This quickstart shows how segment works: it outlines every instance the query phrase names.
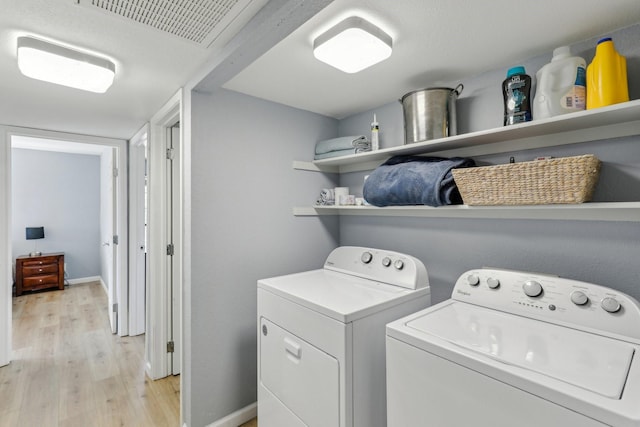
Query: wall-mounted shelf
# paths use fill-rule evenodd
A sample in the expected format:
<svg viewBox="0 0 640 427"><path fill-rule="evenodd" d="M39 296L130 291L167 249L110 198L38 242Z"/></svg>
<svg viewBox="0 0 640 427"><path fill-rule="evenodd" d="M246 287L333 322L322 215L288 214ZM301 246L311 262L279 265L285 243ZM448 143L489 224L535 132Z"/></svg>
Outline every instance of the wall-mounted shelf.
<svg viewBox="0 0 640 427"><path fill-rule="evenodd" d="M462 155L467 157L564 145L640 134L640 99L597 109L583 111L515 125L474 132L433 140L382 149L381 150L309 162L295 161L293 167L297 169L337 173L351 172L374 169L382 162L395 155L407 155L428 154L444 156Z"/></svg>
<svg viewBox="0 0 640 427"><path fill-rule="evenodd" d="M411 155L426 154L442 156L476 156L572 144L640 134L640 99L596 109L578 112L530 122L406 145L387 148L376 151L310 162L294 161L294 169L334 173L341 173L370 170L394 155ZM640 202L601 202L570 205L494 206L448 206L438 207L420 206L380 207L366 206L324 206L296 207L292 210L296 216L339 215L427 217L464 218L522 219L576 220L640 222Z"/></svg>
<svg viewBox="0 0 640 427"><path fill-rule="evenodd" d="M378 207L370 206L324 206L294 207L293 212L295 216L340 215L373 216L435 217L456 218L516 219L568 220L616 221L629 222L640 222L640 202L610 202L608 203L595 203L552 205L508 206L472 206L462 205L437 207L419 206Z"/></svg>

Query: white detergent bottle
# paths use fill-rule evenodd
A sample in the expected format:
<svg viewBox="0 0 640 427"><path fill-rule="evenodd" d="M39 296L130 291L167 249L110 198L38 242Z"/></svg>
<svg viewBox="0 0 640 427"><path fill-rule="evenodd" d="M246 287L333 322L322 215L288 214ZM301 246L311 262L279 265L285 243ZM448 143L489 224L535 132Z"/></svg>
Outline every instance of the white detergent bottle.
<svg viewBox="0 0 640 427"><path fill-rule="evenodd" d="M537 87L534 99L533 112L534 119L540 119L573 112L585 110L586 104L586 62L583 58L572 56L567 45L554 49L552 61L544 66L536 73Z"/></svg>

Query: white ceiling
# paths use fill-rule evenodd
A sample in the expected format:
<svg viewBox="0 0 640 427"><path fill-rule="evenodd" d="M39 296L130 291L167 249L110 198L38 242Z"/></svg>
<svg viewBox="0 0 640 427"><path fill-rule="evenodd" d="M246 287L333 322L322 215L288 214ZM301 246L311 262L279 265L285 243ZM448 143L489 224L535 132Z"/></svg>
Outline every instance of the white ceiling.
<svg viewBox="0 0 640 427"><path fill-rule="evenodd" d="M217 75L235 75L224 87L255 96L333 117L340 118L396 100L406 92L474 75L486 70L510 66L525 58L550 51L556 46L584 40L640 21L640 0L336 0L323 9L328 0L307 0L303 3L289 0L271 0L273 23L249 26L258 29L249 43L228 43L245 50L244 61L252 55L259 58L242 71L243 52L237 53ZM0 124L14 125L117 138L130 138L182 86L200 72L205 62L214 64L227 43L268 0L238 0L240 15L230 23L223 23L224 31L208 46L192 42L145 25L86 6L93 0L0 0ZM113 86L104 95L85 92L30 79L20 74L15 60L17 37L26 33L103 54L116 62L117 75ZM394 38L394 50L390 59L358 74L344 74L313 58L311 48L314 37L344 18L356 13L383 28ZM279 31L299 22L303 25L263 55L262 39L280 39ZM172 5L195 0L153 0ZM307 22L309 10L321 10Z"/></svg>
<svg viewBox="0 0 640 427"><path fill-rule="evenodd" d="M0 0L0 124L31 127L118 138L129 138L149 120L175 92L190 79L209 57L222 47L264 4L267 0L239 0L236 7L228 15L238 17L233 21L221 21L214 31L224 30L216 39L206 38L207 44L197 43L99 9L91 5L91 0ZM113 86L104 94L95 94L31 79L20 74L16 61L16 38L22 35L30 35L104 55L115 62L117 72ZM157 4L185 4L195 0L153 0ZM196 0L201 4L209 0Z"/></svg>
<svg viewBox="0 0 640 427"><path fill-rule="evenodd" d="M341 118L397 100L408 91L441 85L501 67L506 69L525 59L552 51L555 47L581 41L640 22L640 0L444 0L336 0L226 84L226 88L332 117ZM314 59L312 51L313 39L335 24L352 15L358 15L383 28L393 39L393 53L389 59L357 74L346 74Z"/></svg>

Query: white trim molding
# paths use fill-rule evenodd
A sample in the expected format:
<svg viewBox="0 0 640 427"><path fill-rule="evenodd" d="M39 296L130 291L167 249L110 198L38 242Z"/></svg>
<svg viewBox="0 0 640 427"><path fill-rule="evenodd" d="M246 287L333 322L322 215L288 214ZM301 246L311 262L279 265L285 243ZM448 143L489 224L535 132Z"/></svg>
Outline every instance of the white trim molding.
<svg viewBox="0 0 640 427"><path fill-rule="evenodd" d="M0 125L0 284L0 367L10 363L12 351L12 289L13 283L10 229L11 217L11 172L10 149L11 151L10 130L6 127Z"/></svg>
<svg viewBox="0 0 640 427"><path fill-rule="evenodd" d="M101 276L88 276L90 277L86 277L71 279L65 279L66 283L70 284L68 285L73 285L86 283L98 281L105 286Z"/></svg>
<svg viewBox="0 0 640 427"><path fill-rule="evenodd" d="M207 427L236 427L256 417L257 415L257 402L255 402L213 423L208 425Z"/></svg>

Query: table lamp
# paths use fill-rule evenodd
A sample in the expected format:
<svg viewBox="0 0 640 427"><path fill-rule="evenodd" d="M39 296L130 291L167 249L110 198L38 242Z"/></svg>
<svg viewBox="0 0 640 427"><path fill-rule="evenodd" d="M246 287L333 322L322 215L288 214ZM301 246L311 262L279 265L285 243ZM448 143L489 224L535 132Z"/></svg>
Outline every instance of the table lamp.
<svg viewBox="0 0 640 427"><path fill-rule="evenodd" d="M33 240L42 239L45 237L44 232L44 227L26 227L26 240ZM31 256L39 256L43 253L37 251L37 242L34 242L34 251L29 254Z"/></svg>

